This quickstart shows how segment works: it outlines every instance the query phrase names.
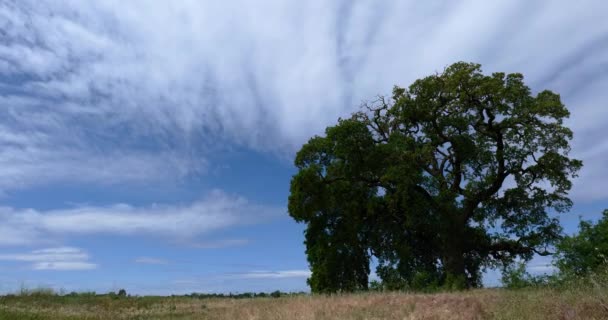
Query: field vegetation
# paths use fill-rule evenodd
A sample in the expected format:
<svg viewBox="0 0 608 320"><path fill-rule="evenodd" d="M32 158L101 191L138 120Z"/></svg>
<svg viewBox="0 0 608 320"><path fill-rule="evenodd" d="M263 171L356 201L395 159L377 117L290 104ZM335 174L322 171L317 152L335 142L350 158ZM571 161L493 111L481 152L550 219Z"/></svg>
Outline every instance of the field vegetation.
<svg viewBox="0 0 608 320"><path fill-rule="evenodd" d="M113 294L75 293L61 295L47 289L25 290L13 295L7 295L0 298L0 319L22 320L131 319L269 319L295 319L343 319L347 320L380 319L608 319L608 273L604 272L571 279L553 279L532 285L529 278L521 278L519 283L528 284L511 289L507 287L451 292L419 293L409 292L371 292L325 295L295 294L215 296L194 294L185 296L133 296Z"/></svg>

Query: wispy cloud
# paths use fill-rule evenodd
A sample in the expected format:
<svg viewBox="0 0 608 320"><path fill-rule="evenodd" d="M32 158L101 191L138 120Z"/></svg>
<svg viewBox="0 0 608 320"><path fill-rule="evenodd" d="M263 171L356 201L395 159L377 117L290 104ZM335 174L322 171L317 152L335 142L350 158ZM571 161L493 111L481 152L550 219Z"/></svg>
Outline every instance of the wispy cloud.
<svg viewBox="0 0 608 320"><path fill-rule="evenodd" d="M403 85L458 60L481 61L487 71L523 72L535 90L546 88L557 90L574 114L570 123L576 132L575 151L587 163L573 192L579 199L608 199L608 190L597 186L608 178L604 161L608 156L608 148L595 142L602 139L607 112L600 102L608 100L606 62L608 51L608 21L603 15L608 9L606 2L590 0L574 3L516 1L492 2L479 0L424 3L413 1L358 2L321 0L293 3L272 0L223 3L206 1L162 2L108 0L94 3L75 1L41 3L33 0L0 2L0 106L0 189L12 189L61 180L109 183L173 179L204 171L215 148L225 143L246 146L254 149L291 154L306 139L355 109L359 101L390 90L395 83Z"/></svg>
<svg viewBox="0 0 608 320"><path fill-rule="evenodd" d="M97 265L89 261L89 255L84 251L82 249L70 247L58 247L32 251L28 253L6 254L0 255L0 260L7 261L27 262L32 263L30 267L34 270L86 270L95 269Z"/></svg>
<svg viewBox="0 0 608 320"><path fill-rule="evenodd" d="M32 268L35 270L56 270L61 271L82 270L89 270L97 268L96 264L85 262L72 262L58 261L56 262L37 262L33 264Z"/></svg>
<svg viewBox="0 0 608 320"><path fill-rule="evenodd" d="M136 207L124 204L100 207L85 206L69 209L42 211L32 209L20 210L0 206L0 220L4 222L0 226L0 245L13 245L34 243L54 238L95 234L142 235L162 236L184 240L213 231L237 225L252 223L279 216L283 213L283 208L253 204L241 197L229 195L216 190L199 201L186 205L154 205L143 207Z"/></svg>
<svg viewBox="0 0 608 320"><path fill-rule="evenodd" d="M308 291L309 289L306 284L306 280L311 274L310 270L304 269L292 269L282 270L257 270L240 272L217 274L210 274L205 276L189 278L175 279L165 285L149 289L153 292L167 292L167 288L171 288L170 293L181 292L185 293L198 292L220 293L235 292L270 292L279 289L286 291Z"/></svg>
<svg viewBox="0 0 608 320"><path fill-rule="evenodd" d="M169 262L167 260L158 258L148 257L139 257L134 260L135 263L141 264L160 265L167 265Z"/></svg>
<svg viewBox="0 0 608 320"><path fill-rule="evenodd" d="M535 256L526 266L527 271L533 274L549 274L553 273L558 270L554 264L553 265L552 257Z"/></svg>

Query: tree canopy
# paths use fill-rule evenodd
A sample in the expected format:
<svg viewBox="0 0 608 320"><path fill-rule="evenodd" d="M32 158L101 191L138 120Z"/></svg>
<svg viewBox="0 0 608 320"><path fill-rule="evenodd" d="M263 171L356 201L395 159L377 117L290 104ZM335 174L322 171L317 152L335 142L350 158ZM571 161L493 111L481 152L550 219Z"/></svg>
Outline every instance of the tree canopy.
<svg viewBox="0 0 608 320"><path fill-rule="evenodd" d="M516 258L529 259L535 254L548 254L546 247L558 240L561 229L558 220L548 212L565 212L572 206L567 194L573 177L582 165L581 161L568 157L572 132L562 122L570 115L557 94L547 90L535 94L525 85L521 74L496 73L484 75L479 64L459 62L436 74L417 80L408 88L394 87L392 97L379 97L376 101L365 104L362 110L326 129L325 135L312 137L296 155L295 164L298 170L290 182L289 213L295 220L306 224L305 239L307 257L312 271L309 283L313 292L353 291L367 288L371 261L375 258L376 272L388 289L413 288L437 285L458 288L480 286L480 272L486 267L509 263Z"/></svg>

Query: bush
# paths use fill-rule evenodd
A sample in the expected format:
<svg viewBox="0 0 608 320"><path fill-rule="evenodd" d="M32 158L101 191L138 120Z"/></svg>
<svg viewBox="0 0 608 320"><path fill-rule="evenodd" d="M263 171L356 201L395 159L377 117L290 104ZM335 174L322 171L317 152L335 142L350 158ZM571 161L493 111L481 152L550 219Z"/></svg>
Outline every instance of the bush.
<svg viewBox="0 0 608 320"><path fill-rule="evenodd" d="M377 280L372 280L369 284L369 290L372 291L378 291L376 292L384 291L383 285L382 282L381 282Z"/></svg>
<svg viewBox="0 0 608 320"><path fill-rule="evenodd" d="M526 271L526 263L522 262L517 262L510 265L503 269L501 282L502 282L504 287L510 289L518 289L528 287L543 286L553 284L557 278L556 276L544 275L536 276L532 275Z"/></svg>
<svg viewBox="0 0 608 320"><path fill-rule="evenodd" d="M581 221L579 225L579 234L565 237L557 244L556 264L562 274L571 274L577 276L583 276L593 272L600 271L608 265L608 210L604 210L602 218L595 225L589 221Z"/></svg>
<svg viewBox="0 0 608 320"><path fill-rule="evenodd" d="M31 296L36 297L51 296L55 296L58 294L51 288L45 288L41 287L33 289L25 288L27 287L22 286L19 291L18 295L21 296Z"/></svg>

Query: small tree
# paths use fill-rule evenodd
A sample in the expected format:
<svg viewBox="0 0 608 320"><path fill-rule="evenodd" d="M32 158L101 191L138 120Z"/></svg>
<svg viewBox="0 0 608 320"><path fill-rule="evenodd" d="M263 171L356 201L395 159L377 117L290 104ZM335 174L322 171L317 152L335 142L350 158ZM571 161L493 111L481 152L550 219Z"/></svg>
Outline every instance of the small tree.
<svg viewBox="0 0 608 320"><path fill-rule="evenodd" d="M127 293L125 289L120 289L117 294L119 298L120 297L126 297L127 295Z"/></svg>
<svg viewBox="0 0 608 320"><path fill-rule="evenodd" d="M608 210L604 210L602 218L595 224L589 221L581 221L579 225L579 230L578 234L564 237L557 245L556 263L561 272L565 274L571 274L581 276L585 275L591 272L597 271L603 268L608 268Z"/></svg>

